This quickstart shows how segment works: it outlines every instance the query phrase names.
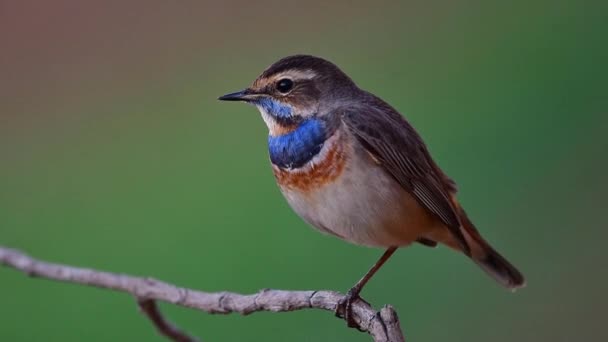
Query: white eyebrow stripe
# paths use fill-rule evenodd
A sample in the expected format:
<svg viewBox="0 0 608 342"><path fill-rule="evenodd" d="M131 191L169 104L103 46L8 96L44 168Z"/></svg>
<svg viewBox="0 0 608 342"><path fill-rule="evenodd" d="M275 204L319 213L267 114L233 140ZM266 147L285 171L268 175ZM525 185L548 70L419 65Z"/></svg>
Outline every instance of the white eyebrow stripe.
<svg viewBox="0 0 608 342"><path fill-rule="evenodd" d="M305 79L309 80L312 79L318 75L313 71L309 69L307 70L299 70L291 69L293 70L288 70L274 76L273 79L290 78L296 80L301 79Z"/></svg>

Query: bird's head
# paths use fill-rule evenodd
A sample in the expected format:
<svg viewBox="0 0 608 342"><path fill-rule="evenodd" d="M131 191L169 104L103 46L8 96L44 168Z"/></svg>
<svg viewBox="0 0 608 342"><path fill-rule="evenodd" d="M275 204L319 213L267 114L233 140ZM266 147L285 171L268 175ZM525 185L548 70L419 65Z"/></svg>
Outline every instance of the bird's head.
<svg viewBox="0 0 608 342"><path fill-rule="evenodd" d="M243 101L255 105L259 110L272 135L278 135L293 130L300 123L310 118L324 115L330 113L332 109L342 104L357 88L350 78L345 74L334 64L321 58L305 55L294 55L282 59L273 64L268 68L255 80L251 86L243 90L221 96L218 100L231 101Z"/></svg>

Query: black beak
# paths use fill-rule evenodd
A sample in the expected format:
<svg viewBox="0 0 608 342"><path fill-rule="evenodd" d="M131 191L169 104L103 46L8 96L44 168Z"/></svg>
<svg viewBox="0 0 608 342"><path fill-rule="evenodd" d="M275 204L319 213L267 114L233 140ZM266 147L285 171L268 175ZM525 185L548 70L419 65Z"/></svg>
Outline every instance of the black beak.
<svg viewBox="0 0 608 342"><path fill-rule="evenodd" d="M246 89L244 90L227 94L222 96L218 98L218 100L227 101L249 101L253 99L259 95L251 90L252 89Z"/></svg>

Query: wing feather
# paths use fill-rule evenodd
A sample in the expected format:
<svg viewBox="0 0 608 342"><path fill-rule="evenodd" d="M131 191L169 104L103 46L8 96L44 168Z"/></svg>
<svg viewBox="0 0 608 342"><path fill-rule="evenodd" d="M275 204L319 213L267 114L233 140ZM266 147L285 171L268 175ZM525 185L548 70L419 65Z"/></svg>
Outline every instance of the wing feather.
<svg viewBox="0 0 608 342"><path fill-rule="evenodd" d="M451 195L457 191L454 182L443 173L432 159L422 140L410 124L393 109L379 99L373 98L366 106L343 108L341 117L346 126L362 144L366 150L378 160L380 164L402 187L409 192L426 208L440 219L460 242L464 250L468 252L469 248L461 230L461 225L457 211L451 201Z"/></svg>

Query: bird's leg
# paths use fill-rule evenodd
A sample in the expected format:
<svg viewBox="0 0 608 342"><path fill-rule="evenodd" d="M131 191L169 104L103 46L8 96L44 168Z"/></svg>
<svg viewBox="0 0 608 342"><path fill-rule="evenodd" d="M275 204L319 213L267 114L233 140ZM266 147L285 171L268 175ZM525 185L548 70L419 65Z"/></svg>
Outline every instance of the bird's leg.
<svg viewBox="0 0 608 342"><path fill-rule="evenodd" d="M396 251L397 247L389 247L380 258L369 270L347 293L338 303L335 312L337 317L343 317L346 321L348 326L352 328L358 326L352 316L352 303L358 299L360 299L359 295L361 291L366 284L373 276L392 255Z"/></svg>

